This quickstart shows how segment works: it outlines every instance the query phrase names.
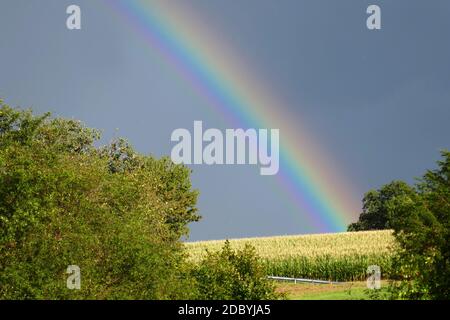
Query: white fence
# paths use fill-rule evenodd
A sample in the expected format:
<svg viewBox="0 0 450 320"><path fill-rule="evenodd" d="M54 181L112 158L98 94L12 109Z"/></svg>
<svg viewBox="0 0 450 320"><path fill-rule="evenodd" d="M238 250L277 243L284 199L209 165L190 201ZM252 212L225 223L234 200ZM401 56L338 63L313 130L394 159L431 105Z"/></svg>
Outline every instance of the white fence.
<svg viewBox="0 0 450 320"><path fill-rule="evenodd" d="M337 282L321 280L308 279L300 278L281 277L279 276L268 276L269 279L281 281L291 281L295 283L299 282L302 283L324 284L341 284L344 282Z"/></svg>

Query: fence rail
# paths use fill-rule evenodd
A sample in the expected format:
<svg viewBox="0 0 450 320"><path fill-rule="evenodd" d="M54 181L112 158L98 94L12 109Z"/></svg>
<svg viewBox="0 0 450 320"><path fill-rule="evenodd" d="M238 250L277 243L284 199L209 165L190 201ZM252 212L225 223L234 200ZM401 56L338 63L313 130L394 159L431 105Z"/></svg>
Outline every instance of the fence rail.
<svg viewBox="0 0 450 320"><path fill-rule="evenodd" d="M302 283L324 284L342 284L343 282L328 281L322 280L309 279L301 278L282 277L278 276L268 276L269 279L283 281L292 281L295 283L299 282Z"/></svg>

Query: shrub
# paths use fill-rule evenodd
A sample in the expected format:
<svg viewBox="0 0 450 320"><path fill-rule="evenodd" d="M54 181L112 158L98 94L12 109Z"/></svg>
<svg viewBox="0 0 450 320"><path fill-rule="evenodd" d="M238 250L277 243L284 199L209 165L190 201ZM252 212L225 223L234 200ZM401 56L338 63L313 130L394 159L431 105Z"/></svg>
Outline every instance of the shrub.
<svg viewBox="0 0 450 320"><path fill-rule="evenodd" d="M197 282L198 293L197 294L199 299L209 299L220 300L227 299L250 300L273 299L280 297L274 291L273 283L267 279L265 270L263 265L256 254L254 248L247 244L242 250L232 250L227 240L222 249L216 252L207 252L207 254L193 271L193 275Z"/></svg>

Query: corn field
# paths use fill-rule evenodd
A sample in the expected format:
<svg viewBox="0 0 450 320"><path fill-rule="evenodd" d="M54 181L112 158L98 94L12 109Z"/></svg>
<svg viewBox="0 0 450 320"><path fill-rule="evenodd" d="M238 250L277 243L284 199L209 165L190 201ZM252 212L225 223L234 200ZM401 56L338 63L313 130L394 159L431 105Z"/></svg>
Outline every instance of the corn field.
<svg viewBox="0 0 450 320"><path fill-rule="evenodd" d="M266 266L268 275L317 279L335 281L354 281L365 280L367 276L366 270L369 265L380 265L383 279L389 278L391 271L391 260L395 244L392 231L385 230L382 231L348 232L342 233L270 237L235 239L230 241L231 247L237 249L242 248L247 242L255 248L257 253L263 260ZM205 253L205 249L212 251L218 250L225 244L223 240L212 241L190 242L186 244L191 261L198 262Z"/></svg>

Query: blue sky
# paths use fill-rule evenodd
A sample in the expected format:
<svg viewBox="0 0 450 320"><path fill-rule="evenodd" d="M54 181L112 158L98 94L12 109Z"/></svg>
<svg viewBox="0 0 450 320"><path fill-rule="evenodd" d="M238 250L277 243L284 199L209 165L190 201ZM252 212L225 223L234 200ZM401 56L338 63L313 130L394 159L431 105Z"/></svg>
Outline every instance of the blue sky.
<svg viewBox="0 0 450 320"><path fill-rule="evenodd" d="M323 148L332 155L336 170L340 170L355 187L354 199L360 200L365 192L398 178L411 182L439 159L439 149L450 147L450 42L450 2L445 0L421 1L351 1L250 0L242 1L210 0L184 0L198 16L218 30L223 43L252 64L267 85L289 104L291 113L308 126ZM191 128L194 120L202 120L207 127L223 128L224 123L188 85L132 30L97 0L51 0L43 1L21 0L2 0L0 4L0 97L13 106L31 107L38 112L53 111L55 115L80 119L90 126L103 129L105 142L118 135L128 138L140 152L157 156L168 155L173 145L170 141L171 132L177 128ZM261 177L256 166L193 166L193 185L200 190L199 208L204 220L191 226L191 240L316 232L306 226L301 213L287 203L281 192L277 191L273 177ZM70 31L65 28L66 6L77 3L82 9L82 30ZM366 9L369 4L378 4L382 11L382 30L370 31L365 27Z"/></svg>

